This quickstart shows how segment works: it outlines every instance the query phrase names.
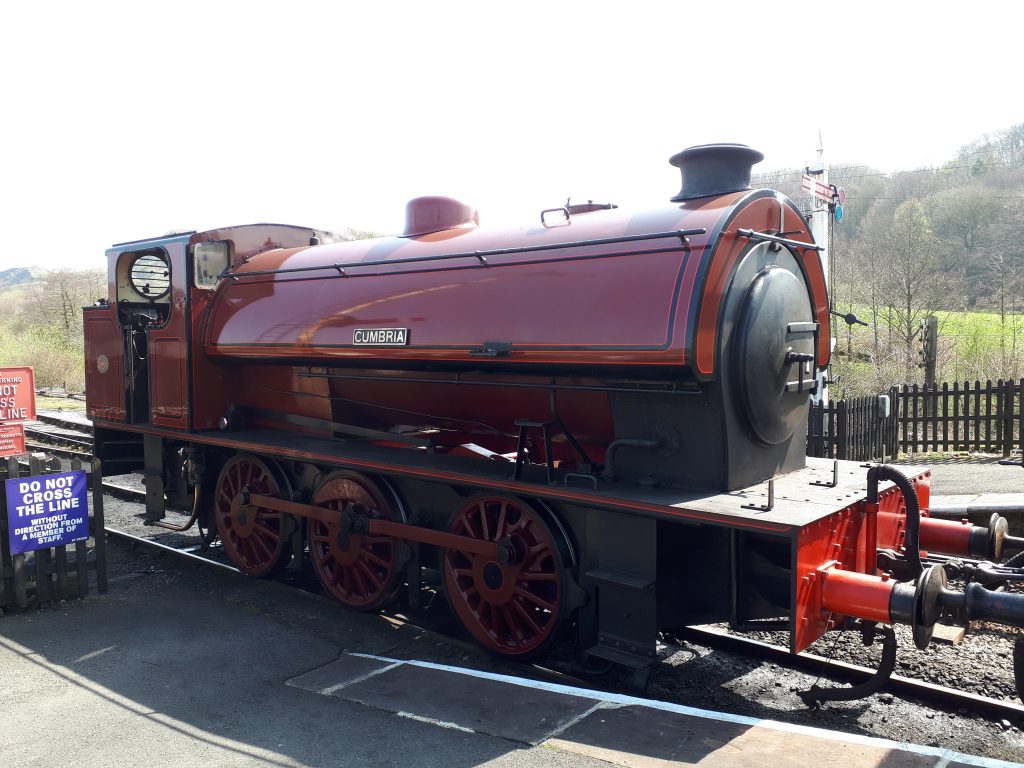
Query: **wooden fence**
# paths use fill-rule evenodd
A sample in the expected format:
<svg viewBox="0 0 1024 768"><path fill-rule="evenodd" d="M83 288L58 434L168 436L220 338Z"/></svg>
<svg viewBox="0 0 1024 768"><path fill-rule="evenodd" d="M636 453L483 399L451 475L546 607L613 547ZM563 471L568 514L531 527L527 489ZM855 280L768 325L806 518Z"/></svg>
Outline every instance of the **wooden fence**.
<svg viewBox="0 0 1024 768"><path fill-rule="evenodd" d="M98 461L94 462L90 476L92 484L92 507L89 523L90 536L93 541L94 559L90 562L88 541L11 556L9 547L6 495L2 481L19 477L42 475L60 471L59 465L54 467L40 454L33 454L26 469L22 470L15 456L0 462L0 610L13 607L26 608L35 605L44 605L62 599L87 596L89 588L89 570L95 570L97 591L104 594L107 590L106 549L105 545L102 485ZM81 470L81 462L72 461L72 470Z"/></svg>
<svg viewBox="0 0 1024 768"><path fill-rule="evenodd" d="M880 399L876 396L870 396L847 399L827 404L812 404L808 420L808 455L848 460L865 461L894 457L897 449L897 422L893 390L890 394L890 416L882 417Z"/></svg>
<svg viewBox="0 0 1024 768"><path fill-rule="evenodd" d="M878 396L846 399L825 405L812 404L808 419L808 455L862 461L894 458L900 453L909 454L933 451L967 451L993 453L1009 456L1013 449L1022 446L1022 420L1024 416L1024 380L1000 380L996 382L954 382L927 389L918 385L891 388L889 393L890 415L886 419L880 415Z"/></svg>
<svg viewBox="0 0 1024 768"><path fill-rule="evenodd" d="M936 451L972 451L1010 455L1012 449L1020 445L1022 411L1021 392L1024 380L1000 380L996 382L986 381L944 383L931 389L903 386L898 395L900 420L900 450L905 453Z"/></svg>

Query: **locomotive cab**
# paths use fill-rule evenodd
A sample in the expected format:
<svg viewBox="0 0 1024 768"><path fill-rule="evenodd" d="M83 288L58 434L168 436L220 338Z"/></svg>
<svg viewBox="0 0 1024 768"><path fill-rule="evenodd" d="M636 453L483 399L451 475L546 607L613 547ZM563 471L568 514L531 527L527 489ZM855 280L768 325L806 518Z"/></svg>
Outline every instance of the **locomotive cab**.
<svg viewBox="0 0 1024 768"><path fill-rule="evenodd" d="M109 295L84 310L86 365L87 414L97 421L96 456L104 462L108 475L145 469L151 515L162 514L165 492L182 502L187 498L187 488L181 472L182 458L164 447L165 441L144 431L156 428L184 432L192 429L215 428L230 396L232 374L210 366L203 356L193 354L194 336L213 291L234 260L241 262L262 251L340 239L334 234L302 227L262 224L202 232L187 232L118 244L107 250ZM100 426L104 421L139 426L143 431L126 433Z"/></svg>

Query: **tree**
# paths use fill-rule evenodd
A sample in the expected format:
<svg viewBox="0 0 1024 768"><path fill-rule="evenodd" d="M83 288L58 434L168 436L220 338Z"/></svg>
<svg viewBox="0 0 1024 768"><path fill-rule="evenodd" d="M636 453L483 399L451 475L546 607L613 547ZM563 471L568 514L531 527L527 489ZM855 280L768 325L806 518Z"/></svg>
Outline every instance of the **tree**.
<svg viewBox="0 0 1024 768"><path fill-rule="evenodd" d="M9 311L0 320L4 347L0 351L0 365L32 365L34 369L38 386L61 386L80 392L84 385L82 319L82 307L93 303L97 298L106 294L106 274L101 270L80 271L56 270L44 274L40 282L24 290L17 301L8 302Z"/></svg>
<svg viewBox="0 0 1024 768"><path fill-rule="evenodd" d="M921 319L941 308L949 308L950 302L962 284L961 274L944 264L945 247L933 231L923 205L919 200L911 199L899 205L890 224L878 233L885 258L884 269L878 273L881 296L891 318L890 328L905 351L904 361L907 380L914 378L915 360L914 344Z"/></svg>
<svg viewBox="0 0 1024 768"><path fill-rule="evenodd" d="M80 336L83 306L93 303L97 298L106 294L107 286L106 274L101 270L72 271L63 269L46 272L41 281L29 294L30 301L23 302L26 310L32 312L34 316L43 322L60 328L69 339Z"/></svg>

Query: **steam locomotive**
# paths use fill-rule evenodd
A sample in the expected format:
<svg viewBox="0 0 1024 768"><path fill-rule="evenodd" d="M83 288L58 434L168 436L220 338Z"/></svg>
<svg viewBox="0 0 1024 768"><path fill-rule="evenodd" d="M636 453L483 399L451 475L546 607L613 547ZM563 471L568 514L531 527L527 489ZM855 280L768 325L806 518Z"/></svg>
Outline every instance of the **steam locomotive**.
<svg viewBox="0 0 1024 768"><path fill-rule="evenodd" d="M161 522L167 504L186 506L244 574L268 577L296 557L307 558L326 592L350 608L374 611L400 597L417 606L428 574L435 574L458 622L488 651L517 660L542 655L571 626L582 657L645 671L656 658L656 633L667 628L726 620L739 629L784 627L797 653L837 625L853 622L865 630L909 623L923 648L941 612L1024 626L1024 595L1006 595L975 579L964 592L950 589L939 552L982 567L1016 541L999 518L987 528L928 518L930 472L806 458L806 409L830 355L829 302L818 251L799 207L776 191L750 189L751 167L764 156L744 145L703 145L683 150L669 161L682 172L682 188L663 207L633 212L594 202L545 209L533 226L501 230L482 228L473 207L447 197L411 200L400 236L358 241L299 226L256 224L121 243L108 250L109 296L84 310L88 412L95 424L95 450L107 474L143 469L149 518Z"/></svg>

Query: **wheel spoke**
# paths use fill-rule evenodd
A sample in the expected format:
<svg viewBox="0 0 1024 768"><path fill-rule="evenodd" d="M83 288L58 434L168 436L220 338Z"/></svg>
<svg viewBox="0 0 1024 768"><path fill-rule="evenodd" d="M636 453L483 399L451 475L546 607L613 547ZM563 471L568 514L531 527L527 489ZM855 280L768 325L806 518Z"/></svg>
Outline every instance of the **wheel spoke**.
<svg viewBox="0 0 1024 768"><path fill-rule="evenodd" d="M554 613L556 605L545 600L539 596L522 588L522 587L517 586L515 590L515 594L532 603L544 609Z"/></svg>
<svg viewBox="0 0 1024 768"><path fill-rule="evenodd" d="M536 623L531 615L523 606L519 600L512 600L511 603L515 610L528 625L532 631L534 635L539 635L542 631L541 627Z"/></svg>
<svg viewBox="0 0 1024 768"><path fill-rule="evenodd" d="M367 594L369 590L367 588L363 573L361 571L357 566L344 569L352 576L352 582L355 584L358 591L357 596L361 598Z"/></svg>
<svg viewBox="0 0 1024 768"><path fill-rule="evenodd" d="M503 500L500 506L499 517L493 541L498 541L501 537L504 531L508 506L507 502Z"/></svg>
<svg viewBox="0 0 1024 768"><path fill-rule="evenodd" d="M509 605L505 604L500 607L500 613L507 629L506 635L507 639L511 640L515 645L519 646L523 645L524 635Z"/></svg>
<svg viewBox="0 0 1024 768"><path fill-rule="evenodd" d="M252 544L254 551L257 547L261 549L265 557L269 558L273 556L273 551L269 545L264 541L264 537L258 534L255 528L253 534L245 539Z"/></svg>
<svg viewBox="0 0 1024 768"><path fill-rule="evenodd" d="M373 572L366 563L365 560L360 559L355 562L358 568L373 586L373 590L367 590L372 592L381 589L382 584L379 578Z"/></svg>
<svg viewBox="0 0 1024 768"><path fill-rule="evenodd" d="M531 568L551 551L543 541L528 548L524 562L524 568Z"/></svg>
<svg viewBox="0 0 1024 768"><path fill-rule="evenodd" d="M378 565L382 568L387 569L391 567L392 563L384 558L378 555L364 543L362 550L362 557Z"/></svg>
<svg viewBox="0 0 1024 768"><path fill-rule="evenodd" d="M480 538L487 541L491 540L487 520L488 522L488 515L487 508L482 504L480 505L481 533Z"/></svg>
<svg viewBox="0 0 1024 768"><path fill-rule="evenodd" d="M330 536L325 532L320 532L313 529L310 534L310 541L320 544L328 544L330 541Z"/></svg>

